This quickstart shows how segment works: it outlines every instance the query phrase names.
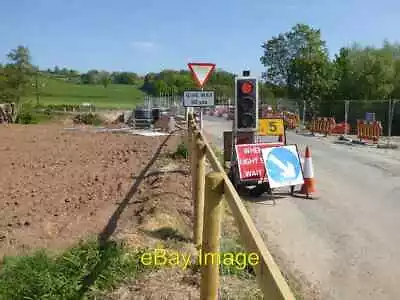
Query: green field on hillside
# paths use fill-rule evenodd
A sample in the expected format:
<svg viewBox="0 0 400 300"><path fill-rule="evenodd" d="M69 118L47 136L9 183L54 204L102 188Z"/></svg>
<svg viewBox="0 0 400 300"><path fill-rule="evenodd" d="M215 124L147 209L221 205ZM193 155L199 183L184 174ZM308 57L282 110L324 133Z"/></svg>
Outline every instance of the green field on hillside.
<svg viewBox="0 0 400 300"><path fill-rule="evenodd" d="M106 88L101 85L86 85L67 82L66 80L46 77L42 77L39 82L44 82L44 86L39 89L39 102L41 105L58 104L75 104L90 103L100 108L120 108L124 109L129 108L133 108L139 103L143 102L144 93L139 90L141 83L135 86L131 85L113 84L108 85ZM33 103L37 103L35 88L32 94L27 97L27 100Z"/></svg>

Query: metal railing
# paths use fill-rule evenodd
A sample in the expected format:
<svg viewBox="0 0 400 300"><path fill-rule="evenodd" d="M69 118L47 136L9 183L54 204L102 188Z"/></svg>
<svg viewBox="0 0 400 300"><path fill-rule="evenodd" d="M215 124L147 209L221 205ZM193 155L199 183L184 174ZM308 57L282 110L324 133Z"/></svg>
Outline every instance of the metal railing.
<svg viewBox="0 0 400 300"><path fill-rule="evenodd" d="M255 226L240 197L229 179L204 135L199 131L192 114L188 114L188 133L190 148L192 187L192 197L194 201L194 213L195 217L194 228L194 243L201 249L201 253L219 253L220 245L222 214L223 207L222 200L226 199L239 230L240 236L247 251L258 255L258 263L254 267L258 283L266 299L295 299L293 294ZM218 299L219 281L219 264L206 264L201 270L201 278L200 299ZM214 171L206 174L206 158Z"/></svg>

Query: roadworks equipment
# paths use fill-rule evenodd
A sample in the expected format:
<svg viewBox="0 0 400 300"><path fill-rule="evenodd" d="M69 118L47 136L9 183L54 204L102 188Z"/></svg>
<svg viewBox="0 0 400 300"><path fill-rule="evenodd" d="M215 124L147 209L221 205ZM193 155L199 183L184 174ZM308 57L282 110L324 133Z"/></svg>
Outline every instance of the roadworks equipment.
<svg viewBox="0 0 400 300"><path fill-rule="evenodd" d="M302 194L306 195L308 199L310 195L311 194L316 192L316 187L314 178L314 174L312 161L311 152L308 146L306 148L304 162L303 167L303 171L304 183L299 193Z"/></svg>

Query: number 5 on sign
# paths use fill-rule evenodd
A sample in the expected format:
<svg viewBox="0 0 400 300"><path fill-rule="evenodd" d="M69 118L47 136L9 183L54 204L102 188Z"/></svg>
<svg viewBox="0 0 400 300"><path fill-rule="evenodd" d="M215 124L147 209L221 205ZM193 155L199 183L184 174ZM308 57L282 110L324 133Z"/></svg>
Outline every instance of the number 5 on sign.
<svg viewBox="0 0 400 300"><path fill-rule="evenodd" d="M277 119L259 119L259 135L266 136L264 135L275 136L284 135L284 128L283 119Z"/></svg>

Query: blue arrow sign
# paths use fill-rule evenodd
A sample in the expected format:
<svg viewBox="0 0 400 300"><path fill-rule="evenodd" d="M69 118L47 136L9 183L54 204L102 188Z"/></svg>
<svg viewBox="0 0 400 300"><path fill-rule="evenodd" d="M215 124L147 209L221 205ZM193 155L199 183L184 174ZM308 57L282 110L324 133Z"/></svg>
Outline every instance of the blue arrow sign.
<svg viewBox="0 0 400 300"><path fill-rule="evenodd" d="M283 146L279 147L267 148L262 150L263 157L267 173L269 183L271 188L294 185L303 184L304 182L300 161L296 145L291 145L287 146Z"/></svg>

